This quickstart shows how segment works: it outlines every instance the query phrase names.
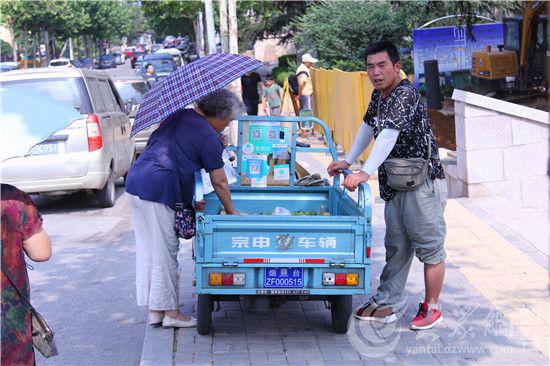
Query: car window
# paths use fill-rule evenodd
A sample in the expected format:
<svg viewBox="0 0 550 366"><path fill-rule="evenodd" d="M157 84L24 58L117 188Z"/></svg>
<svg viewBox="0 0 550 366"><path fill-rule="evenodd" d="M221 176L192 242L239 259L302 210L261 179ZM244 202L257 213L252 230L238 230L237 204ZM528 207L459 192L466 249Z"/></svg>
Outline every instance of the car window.
<svg viewBox="0 0 550 366"><path fill-rule="evenodd" d="M9 90L12 87L24 88L30 90L43 94L57 101L69 102L82 114L92 113L91 103L85 86L84 81L81 77L74 77L68 78L63 77L59 78L44 78L24 80L18 80L2 81L2 87Z"/></svg>
<svg viewBox="0 0 550 366"><path fill-rule="evenodd" d="M112 81L112 80L109 79L108 82L113 98L114 97L116 104L116 111L118 111L120 112L124 110L123 103L119 94L117 90Z"/></svg>
<svg viewBox="0 0 550 366"><path fill-rule="evenodd" d="M69 62L64 60L59 60L61 61L54 61L50 62L50 66L65 66L69 64Z"/></svg>
<svg viewBox="0 0 550 366"><path fill-rule="evenodd" d="M136 82L115 82L115 85L123 101L128 101L126 100L133 99L138 103L142 102L143 97L149 88L146 83L142 81Z"/></svg>
<svg viewBox="0 0 550 366"><path fill-rule="evenodd" d="M143 69L142 73L145 73L145 69L146 65L152 64L156 73L171 72L175 70L176 68L174 61L170 58L167 58L163 59L153 59L145 60L144 62L144 66L141 68Z"/></svg>
<svg viewBox="0 0 550 366"><path fill-rule="evenodd" d="M108 111L111 112L117 111L116 105L117 105L116 101L111 90L107 81L105 80L99 80L99 89L100 91Z"/></svg>
<svg viewBox="0 0 550 366"><path fill-rule="evenodd" d="M94 111L97 113L103 113L107 112L107 109L102 97L100 88L98 80L94 78L88 78L88 82L90 86L90 90L93 102L96 110Z"/></svg>

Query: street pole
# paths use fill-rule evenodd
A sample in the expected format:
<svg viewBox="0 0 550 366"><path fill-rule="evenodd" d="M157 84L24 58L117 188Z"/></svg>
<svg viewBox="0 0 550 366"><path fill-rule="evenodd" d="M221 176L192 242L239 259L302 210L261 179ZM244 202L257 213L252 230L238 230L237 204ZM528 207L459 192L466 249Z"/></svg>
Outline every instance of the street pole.
<svg viewBox="0 0 550 366"><path fill-rule="evenodd" d="M229 53L229 38L228 21L228 17L227 0L219 0L220 14L220 34L222 49L222 53Z"/></svg>
<svg viewBox="0 0 550 366"><path fill-rule="evenodd" d="M205 0L205 7L206 27L206 31L208 43L208 55L216 53L215 32L214 28L214 24L213 5L212 0Z"/></svg>

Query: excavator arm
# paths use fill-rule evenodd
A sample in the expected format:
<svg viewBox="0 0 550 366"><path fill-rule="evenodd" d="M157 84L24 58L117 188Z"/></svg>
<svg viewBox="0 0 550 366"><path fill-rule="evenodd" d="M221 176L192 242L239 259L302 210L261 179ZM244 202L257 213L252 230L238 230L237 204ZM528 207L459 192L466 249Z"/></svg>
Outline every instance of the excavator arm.
<svg viewBox="0 0 550 366"><path fill-rule="evenodd" d="M521 68L525 67L532 44L533 34L533 22L535 17L545 11L547 3L546 1L527 1L524 8L523 15L523 20L521 38L521 43L519 55L519 64Z"/></svg>

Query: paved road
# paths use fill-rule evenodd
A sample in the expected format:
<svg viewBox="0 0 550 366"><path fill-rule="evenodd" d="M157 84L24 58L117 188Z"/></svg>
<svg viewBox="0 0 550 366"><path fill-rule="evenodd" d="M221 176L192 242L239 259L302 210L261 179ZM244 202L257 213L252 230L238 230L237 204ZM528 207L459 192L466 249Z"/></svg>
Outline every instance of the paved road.
<svg viewBox="0 0 550 366"><path fill-rule="evenodd" d="M134 76L139 74L135 71L139 69L132 69L130 64L130 60L128 58L123 65L118 65L116 69L109 69L103 70L108 73L110 77L123 76L129 76L127 75Z"/></svg>
<svg viewBox="0 0 550 366"><path fill-rule="evenodd" d="M38 365L136 365L139 361L143 341L146 311L135 304L135 252L128 197L120 185L117 189L117 201L113 208L105 209L99 208L93 196L79 193L57 200L33 196L43 216L45 229L52 237L53 255L50 261L31 265L35 268L30 274L33 303L55 330L60 356L45 361L38 353Z"/></svg>
<svg viewBox="0 0 550 366"><path fill-rule="evenodd" d="M36 269L29 271L33 303L54 329L60 356L47 360L37 353L38 365L135 365L139 363L145 328L146 310L135 305L135 252L128 197L120 183L117 188L117 200L114 208L100 209L91 194L78 193L58 199L37 196L33 196L43 216L45 228L52 238L53 255L50 261L31 265ZM127 64L108 71L110 75L133 75L128 60Z"/></svg>

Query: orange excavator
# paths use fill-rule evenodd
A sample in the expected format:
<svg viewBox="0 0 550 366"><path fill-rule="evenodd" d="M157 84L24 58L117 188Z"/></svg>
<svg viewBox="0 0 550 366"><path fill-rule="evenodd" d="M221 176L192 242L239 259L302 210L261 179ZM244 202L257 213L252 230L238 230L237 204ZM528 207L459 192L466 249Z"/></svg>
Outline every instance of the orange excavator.
<svg viewBox="0 0 550 366"><path fill-rule="evenodd" d="M494 50L489 46L484 51L473 51L472 56L472 63L471 76L473 84L498 90L527 90L539 87L547 87L547 80L545 63L548 48L547 27L547 15L542 15L546 10L547 1L526 1L522 17L503 18L504 30L504 44L498 46L498 50Z"/></svg>

